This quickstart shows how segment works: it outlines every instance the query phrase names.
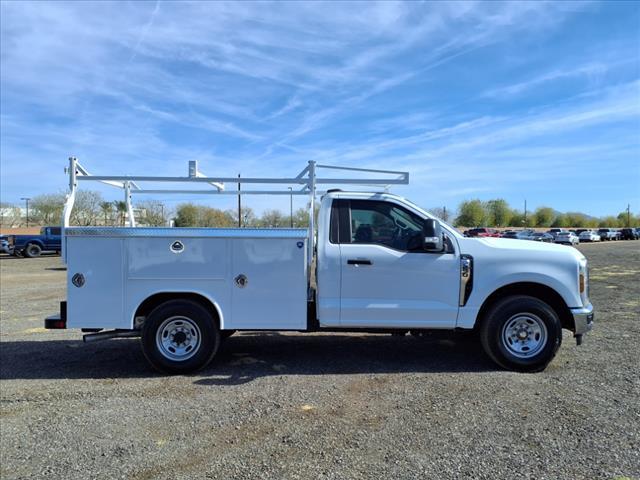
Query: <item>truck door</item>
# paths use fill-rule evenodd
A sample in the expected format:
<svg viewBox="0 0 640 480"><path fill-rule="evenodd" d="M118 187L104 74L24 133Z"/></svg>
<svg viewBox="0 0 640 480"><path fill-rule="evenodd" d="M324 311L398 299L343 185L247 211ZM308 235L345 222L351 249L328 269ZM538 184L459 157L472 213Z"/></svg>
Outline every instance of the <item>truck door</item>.
<svg viewBox="0 0 640 480"><path fill-rule="evenodd" d="M61 250L61 227L48 227L45 232L45 236L44 240L46 249L55 250Z"/></svg>
<svg viewBox="0 0 640 480"><path fill-rule="evenodd" d="M460 281L460 263L458 254L451 244L448 253L428 253L422 249L423 235L422 230L424 219L400 205L392 202L376 200L338 200L340 207L339 237L341 269L340 325L362 327L455 328L458 309Z"/></svg>

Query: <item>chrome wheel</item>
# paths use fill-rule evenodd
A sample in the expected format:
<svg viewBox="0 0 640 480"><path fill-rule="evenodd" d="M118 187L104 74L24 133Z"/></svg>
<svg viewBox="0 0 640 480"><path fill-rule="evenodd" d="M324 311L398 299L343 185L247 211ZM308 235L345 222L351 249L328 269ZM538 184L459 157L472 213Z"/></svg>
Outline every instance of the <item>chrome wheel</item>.
<svg viewBox="0 0 640 480"><path fill-rule="evenodd" d="M161 324L156 333L156 342L158 350L164 357L173 361L183 361L193 357L200 348L201 340L201 333L199 328L195 322L189 318L180 316L175 316L167 319Z"/></svg>
<svg viewBox="0 0 640 480"><path fill-rule="evenodd" d="M536 315L529 313L521 313L511 317L504 325L501 338L504 346L509 353L518 358L530 358L540 352L545 346L547 342L547 329L543 321Z"/></svg>

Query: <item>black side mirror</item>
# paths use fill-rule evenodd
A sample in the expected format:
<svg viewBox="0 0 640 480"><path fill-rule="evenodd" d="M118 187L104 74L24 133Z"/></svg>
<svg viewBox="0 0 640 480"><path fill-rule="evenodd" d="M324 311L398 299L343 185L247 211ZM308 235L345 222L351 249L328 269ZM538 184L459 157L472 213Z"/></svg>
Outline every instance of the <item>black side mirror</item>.
<svg viewBox="0 0 640 480"><path fill-rule="evenodd" d="M423 245L424 251L435 252L440 252L444 251L444 239L440 223L435 219L426 219L423 228L424 241Z"/></svg>

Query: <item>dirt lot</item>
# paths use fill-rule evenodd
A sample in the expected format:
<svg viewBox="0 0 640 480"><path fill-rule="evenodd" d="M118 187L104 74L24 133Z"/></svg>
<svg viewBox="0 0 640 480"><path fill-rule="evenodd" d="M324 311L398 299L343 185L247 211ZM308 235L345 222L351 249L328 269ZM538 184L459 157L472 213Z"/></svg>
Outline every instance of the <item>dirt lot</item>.
<svg viewBox="0 0 640 480"><path fill-rule="evenodd" d="M197 375L166 378L150 371L134 338L83 345L78 331L47 332L42 329L42 317L57 310L57 301L65 297L64 276L58 256L31 260L1 257L0 384L0 477L5 478L301 478L544 478L589 479L640 478L640 242L615 242L580 246L590 260L592 275L592 299L597 309L597 327L578 349L568 333L557 357L545 372L531 375L506 372L495 368L472 339L455 336L445 339L365 335L241 334L227 340L216 363Z"/></svg>

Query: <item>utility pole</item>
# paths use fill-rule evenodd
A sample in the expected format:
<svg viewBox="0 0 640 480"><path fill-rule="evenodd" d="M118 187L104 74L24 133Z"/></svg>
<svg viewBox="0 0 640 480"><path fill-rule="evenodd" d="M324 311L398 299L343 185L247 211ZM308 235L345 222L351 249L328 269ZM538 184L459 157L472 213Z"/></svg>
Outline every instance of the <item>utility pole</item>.
<svg viewBox="0 0 640 480"><path fill-rule="evenodd" d="M627 228L631 227L630 226L630 204L628 204L627 211Z"/></svg>
<svg viewBox="0 0 640 480"><path fill-rule="evenodd" d="M527 227L527 201L525 198L524 203L524 226Z"/></svg>
<svg viewBox="0 0 640 480"><path fill-rule="evenodd" d="M239 180L237 185L238 193L238 228L242 228L242 223L241 204L241 197L240 193L241 189L241 185L240 180L241 176L242 175L238 174L238 180Z"/></svg>
<svg viewBox="0 0 640 480"><path fill-rule="evenodd" d="M290 191L290 227L293 228L293 202L292 187L288 187L288 188Z"/></svg>
<svg viewBox="0 0 640 480"><path fill-rule="evenodd" d="M29 201L32 199L29 197L21 197L21 200L24 200L26 203L26 226L28 229L29 225Z"/></svg>
<svg viewBox="0 0 640 480"><path fill-rule="evenodd" d="M443 210L443 216L442 220L446 222L448 220L447 215L446 205L445 207L444 205Z"/></svg>

